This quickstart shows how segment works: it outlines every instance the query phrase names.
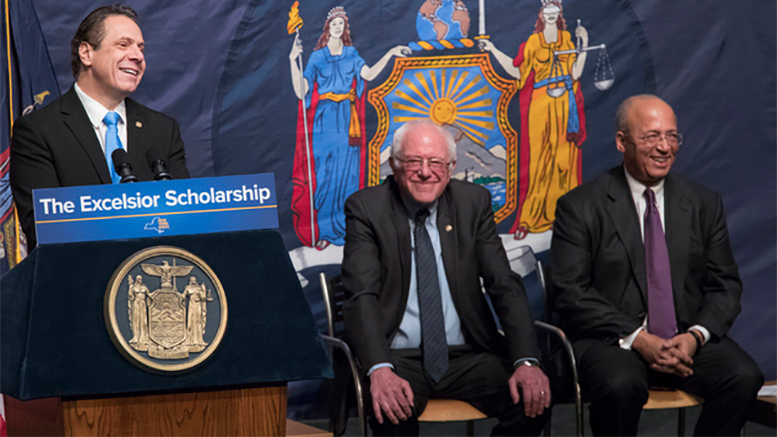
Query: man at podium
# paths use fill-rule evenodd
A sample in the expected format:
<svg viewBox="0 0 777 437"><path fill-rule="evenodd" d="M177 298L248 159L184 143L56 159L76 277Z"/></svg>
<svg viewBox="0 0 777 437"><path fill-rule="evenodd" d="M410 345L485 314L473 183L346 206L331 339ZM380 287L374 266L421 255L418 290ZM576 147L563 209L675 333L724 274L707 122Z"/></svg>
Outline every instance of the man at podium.
<svg viewBox="0 0 777 437"><path fill-rule="evenodd" d="M14 125L11 149L10 181L21 224L28 241L28 251L37 245L34 224L32 190L42 188L118 183L121 179L115 170L112 155L115 150L124 149L133 174L141 181L154 180L149 161L163 160L173 178L188 178L184 148L178 124L175 120L127 98L139 85L146 68L143 36L136 22L138 14L126 5L103 6L91 12L80 24L71 43L71 67L76 81L69 91L40 110L19 118Z"/></svg>

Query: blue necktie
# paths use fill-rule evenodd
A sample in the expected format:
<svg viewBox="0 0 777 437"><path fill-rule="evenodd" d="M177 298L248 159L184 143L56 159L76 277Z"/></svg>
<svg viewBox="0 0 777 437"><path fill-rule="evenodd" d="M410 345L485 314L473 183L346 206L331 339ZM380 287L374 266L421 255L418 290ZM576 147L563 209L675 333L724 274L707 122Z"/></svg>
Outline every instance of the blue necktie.
<svg viewBox="0 0 777 437"><path fill-rule="evenodd" d="M448 369L448 354L444 320L436 259L430 237L425 227L425 222L430 213L427 209L422 209L417 212L415 219L414 236L416 248L416 269L421 328L423 360L425 370L434 381L438 382Z"/></svg>
<svg viewBox="0 0 777 437"><path fill-rule="evenodd" d="M111 177L112 183L117 184L122 180L115 170L112 159L112 153L116 150L122 147L118 134L118 129L117 124L120 117L117 112L108 112L105 116L103 120L108 129L107 130L105 140L105 155Z"/></svg>

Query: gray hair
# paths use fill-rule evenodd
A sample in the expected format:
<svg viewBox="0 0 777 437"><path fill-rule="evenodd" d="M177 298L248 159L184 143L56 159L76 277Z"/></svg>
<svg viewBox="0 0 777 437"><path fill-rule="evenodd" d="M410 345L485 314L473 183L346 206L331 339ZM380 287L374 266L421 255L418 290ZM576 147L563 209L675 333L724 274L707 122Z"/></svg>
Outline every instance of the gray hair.
<svg viewBox="0 0 777 437"><path fill-rule="evenodd" d="M652 94L641 94L639 95L635 95L628 98L621 103L617 109L616 114L616 131L628 132L629 125L628 124L628 113L634 103L640 101L655 99L660 101L668 105L664 100L657 96Z"/></svg>
<svg viewBox="0 0 777 437"><path fill-rule="evenodd" d="M428 119L417 119L405 123L395 132L392 143L391 157L396 160L400 157L405 135L411 129L418 126L430 126L443 136L448 146L451 161L456 161L456 144L452 135L444 127L439 125Z"/></svg>

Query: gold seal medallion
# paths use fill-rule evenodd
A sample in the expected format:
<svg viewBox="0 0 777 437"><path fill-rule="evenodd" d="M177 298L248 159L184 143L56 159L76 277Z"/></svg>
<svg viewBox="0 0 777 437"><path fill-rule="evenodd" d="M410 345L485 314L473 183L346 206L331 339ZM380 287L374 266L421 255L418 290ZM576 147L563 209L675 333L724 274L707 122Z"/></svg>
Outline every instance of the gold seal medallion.
<svg viewBox="0 0 777 437"><path fill-rule="evenodd" d="M209 266L197 256L183 249L167 246L156 246L137 252L124 261L114 273L107 287L104 302L105 321L109 335L121 353L133 363L147 370L167 373L186 371L198 366L210 357L222 340L227 324L227 302L221 282Z"/></svg>

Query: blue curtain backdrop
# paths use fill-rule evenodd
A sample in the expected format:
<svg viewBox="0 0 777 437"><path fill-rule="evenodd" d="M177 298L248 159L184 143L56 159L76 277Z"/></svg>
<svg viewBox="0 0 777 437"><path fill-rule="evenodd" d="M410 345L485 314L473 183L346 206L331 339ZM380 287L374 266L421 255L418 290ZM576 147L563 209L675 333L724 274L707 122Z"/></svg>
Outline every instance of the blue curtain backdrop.
<svg viewBox="0 0 777 437"><path fill-rule="evenodd" d="M622 155L615 150L613 120L616 106L629 95L648 92L661 96L675 109L685 141L673 170L723 194L731 239L744 284L743 310L730 333L757 361L768 379L776 379L775 294L777 183L776 161L775 2L766 0L743 2L704 2L685 0L563 0L563 13L573 39L578 20L588 31L591 45L606 43L606 59L597 51L590 52L579 85L584 101L578 101L587 137L580 150L583 182L621 162ZM127 0L138 12L146 44L147 71L134 99L176 118L181 124L190 172L195 177L274 172L278 190L281 231L306 288L307 298L320 322L324 317L315 275L324 268L335 274L342 247L336 242L323 250L307 247L295 227L293 168L298 128L299 101L294 94L289 56L295 36L286 32L292 0L176 1ZM339 1L300 0L302 59L307 66L330 8L345 6L354 48L367 65L375 65L390 48L403 44L413 49L409 58L430 62L428 72L443 65L432 57L452 56L467 62L482 52L465 42L478 34L478 1L464 0L470 19L468 35L457 35L449 29L463 21L447 18L448 35L436 35L460 45L427 49L419 41L429 32L418 19L424 0ZM23 10L36 15L62 93L72 86L69 43L80 20L102 2L82 0L34 0ZM392 130L399 114L395 106L387 105L388 115L380 112L381 87L394 79L396 57L392 57L377 77L363 84L365 91L363 134L372 171L362 162L361 184L386 175L379 169L386 142L379 137ZM487 0L485 19L490 41L512 58L534 30L540 0ZM519 213L515 203L521 201L521 166L516 173L505 170L503 186L492 191L506 200L494 208L503 212L498 230L509 237ZM507 121L492 120L505 139L521 137L521 112L519 95L502 90L506 103L501 109ZM548 234L530 234L526 241L541 252L547 248ZM503 80L505 90L514 83L492 56L490 71ZM612 69L613 87L601 92L593 83ZM517 138L503 155L525 159ZM303 402L304 387L290 390L290 404ZM10 0L11 9L30 2Z"/></svg>

